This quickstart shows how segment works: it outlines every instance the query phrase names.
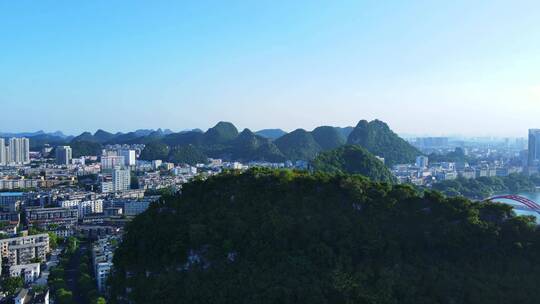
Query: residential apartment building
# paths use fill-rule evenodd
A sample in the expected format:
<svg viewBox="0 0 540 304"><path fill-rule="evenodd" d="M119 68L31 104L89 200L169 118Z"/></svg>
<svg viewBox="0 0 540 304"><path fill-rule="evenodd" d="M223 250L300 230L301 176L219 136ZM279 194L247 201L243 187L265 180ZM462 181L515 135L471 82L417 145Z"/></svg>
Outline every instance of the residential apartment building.
<svg viewBox="0 0 540 304"><path fill-rule="evenodd" d="M90 214L99 213L103 213L103 200L99 199L93 200L84 200L74 199L76 200L71 200L59 201L59 206L63 208L68 208L77 209L79 218L82 218Z"/></svg>
<svg viewBox="0 0 540 304"><path fill-rule="evenodd" d="M101 156L101 170L111 170L118 167L123 167L125 162L124 157L125 156L121 156L112 155L108 156Z"/></svg>
<svg viewBox="0 0 540 304"><path fill-rule="evenodd" d="M18 179L0 179L0 190L22 189L35 188L36 188L45 182L41 179L26 179L20 178Z"/></svg>
<svg viewBox="0 0 540 304"><path fill-rule="evenodd" d="M78 220L78 209L72 208L64 208L60 207L50 208L33 208L26 208L26 219L29 225L38 227L43 229L47 229L50 225L54 224L60 226L71 226L76 224Z"/></svg>
<svg viewBox="0 0 540 304"><path fill-rule="evenodd" d="M5 140L4 138L0 138L0 166L3 166L7 164L7 153L5 144Z"/></svg>
<svg viewBox="0 0 540 304"><path fill-rule="evenodd" d="M30 162L30 158L29 139L27 138L10 138L6 150L6 164L27 164Z"/></svg>
<svg viewBox="0 0 540 304"><path fill-rule="evenodd" d="M56 164L65 166L71 164L72 158L72 150L70 146L57 146L56 149L56 153L55 157L56 161Z"/></svg>
<svg viewBox="0 0 540 304"><path fill-rule="evenodd" d="M12 266L15 265L30 264L37 258L43 261L46 261L46 254L50 251L49 242L49 235L45 233L29 236L19 237L4 239L0 240L0 250L2 259L7 259L8 265Z"/></svg>
<svg viewBox="0 0 540 304"><path fill-rule="evenodd" d="M123 149L124 150L119 150L118 155L124 157L124 166L127 167L135 166L136 164L136 152L135 150Z"/></svg>
<svg viewBox="0 0 540 304"><path fill-rule="evenodd" d="M125 191L130 189L130 183L131 179L130 170L126 169L123 169L115 168L112 173L113 191L116 192L121 191Z"/></svg>
<svg viewBox="0 0 540 304"><path fill-rule="evenodd" d="M6 212L14 212L18 211L23 202L25 198L25 197L24 193L20 192L3 192L1 193L0 194L0 210Z"/></svg>

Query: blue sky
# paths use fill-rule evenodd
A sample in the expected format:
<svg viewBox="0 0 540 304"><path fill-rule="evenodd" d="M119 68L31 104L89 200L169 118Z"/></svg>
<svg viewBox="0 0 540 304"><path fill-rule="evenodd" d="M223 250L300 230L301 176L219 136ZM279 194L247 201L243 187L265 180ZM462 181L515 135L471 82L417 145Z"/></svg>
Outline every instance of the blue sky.
<svg viewBox="0 0 540 304"><path fill-rule="evenodd" d="M221 120L231 121L241 128L257 129L278 127L288 130L299 128L310 129L319 125L355 125L359 119L383 119L399 133L440 135L444 134L525 136L527 127L540 127L540 1L175 1L0 1L0 131L60 130L72 134L103 128L112 131L126 131L139 128L206 129Z"/></svg>

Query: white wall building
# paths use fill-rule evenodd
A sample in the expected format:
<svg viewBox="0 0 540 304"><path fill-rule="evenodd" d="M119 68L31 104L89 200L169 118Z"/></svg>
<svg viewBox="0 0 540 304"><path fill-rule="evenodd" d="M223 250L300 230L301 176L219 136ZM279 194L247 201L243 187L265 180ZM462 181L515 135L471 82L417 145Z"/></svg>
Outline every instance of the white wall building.
<svg viewBox="0 0 540 304"><path fill-rule="evenodd" d="M63 208L73 208L78 210L78 217L83 218L87 215L95 213L103 213L103 200L99 199L93 200L85 200L83 201L79 199L75 199L73 200L67 200L59 202L59 206ZM108 191L111 192L113 191Z"/></svg>
<svg viewBox="0 0 540 304"><path fill-rule="evenodd" d="M123 167L125 162L123 156L102 156L101 159L101 169L104 170L111 170L117 167Z"/></svg>
<svg viewBox="0 0 540 304"><path fill-rule="evenodd" d="M82 218L87 215L95 213L103 213L103 200L99 199L95 200L82 201L78 206L79 212L79 217Z"/></svg>
<svg viewBox="0 0 540 304"><path fill-rule="evenodd" d="M38 263L32 263L30 264L16 265L10 266L9 271L9 275L12 277L23 277L26 284L32 283L38 279L40 275L40 264Z"/></svg>
<svg viewBox="0 0 540 304"><path fill-rule="evenodd" d="M6 165L7 161L7 157L6 153L5 140L2 138L0 138L0 166L5 165Z"/></svg>
<svg viewBox="0 0 540 304"><path fill-rule="evenodd" d="M27 164L30 162L29 138L10 138L8 145L6 149L6 164Z"/></svg>
<svg viewBox="0 0 540 304"><path fill-rule="evenodd" d="M136 154L135 150L131 150L125 149L127 150L120 150L118 155L124 157L124 166L128 167L135 166L136 164Z"/></svg>
<svg viewBox="0 0 540 304"><path fill-rule="evenodd" d="M114 192L129 190L130 188L130 180L131 182L130 170L126 169L123 169L115 168L112 173L112 177L113 189Z"/></svg>

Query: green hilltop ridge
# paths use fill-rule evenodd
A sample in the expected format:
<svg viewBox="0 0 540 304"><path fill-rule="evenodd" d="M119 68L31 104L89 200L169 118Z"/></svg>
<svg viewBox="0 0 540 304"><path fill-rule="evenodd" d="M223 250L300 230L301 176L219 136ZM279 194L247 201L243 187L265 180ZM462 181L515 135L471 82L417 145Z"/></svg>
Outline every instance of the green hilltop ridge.
<svg viewBox="0 0 540 304"><path fill-rule="evenodd" d="M113 139L116 135L100 129L96 131L93 136L96 142L103 143L107 142Z"/></svg>
<svg viewBox="0 0 540 304"><path fill-rule="evenodd" d="M263 130L256 131L255 134L256 134L263 137L268 138L272 140L276 139L288 133L280 129L261 129Z"/></svg>
<svg viewBox="0 0 540 304"><path fill-rule="evenodd" d="M284 135L274 141L276 145L288 159L295 161L296 160L309 160L314 158L322 149L318 143L315 140L312 134L302 129L298 129L294 131Z"/></svg>
<svg viewBox="0 0 540 304"><path fill-rule="evenodd" d="M84 132L79 135L75 137L71 140L72 144L74 142L97 142L97 141L93 135L89 132Z"/></svg>
<svg viewBox="0 0 540 304"><path fill-rule="evenodd" d="M361 120L350 134L346 143L353 145L360 145L372 153L385 159L385 164L390 167L396 164L405 163L412 163L418 155L422 154L420 151L403 139L401 138L390 129L387 124L379 120L375 120L368 122L365 120Z"/></svg>
<svg viewBox="0 0 540 304"><path fill-rule="evenodd" d="M283 155L270 139L257 135L248 129L244 129L230 144L230 154L232 158L243 161L249 161L255 159L263 161L284 161L285 157Z"/></svg>
<svg viewBox="0 0 540 304"><path fill-rule="evenodd" d="M209 145L213 145L226 143L228 141L235 139L239 134L237 129L232 123L228 122L219 122L217 125L209 129L204 135L204 142Z"/></svg>
<svg viewBox="0 0 540 304"><path fill-rule="evenodd" d="M389 303L538 303L540 272L540 232L536 227L533 217L516 216L509 205L489 203L476 203L464 198L447 198L436 192L426 192L421 195L410 186L371 182L360 176L254 169L243 173L231 172L185 184L181 195L165 198L127 224L124 238L114 257L114 268L111 275L110 303L217 303Z"/></svg>
<svg viewBox="0 0 540 304"><path fill-rule="evenodd" d="M343 145L346 143L346 139L339 130L334 127L326 126L322 126L314 129L311 133L315 141L318 143L322 150L329 150L334 149Z"/></svg>
<svg viewBox="0 0 540 304"><path fill-rule="evenodd" d="M374 181L389 182L396 182L395 178L388 168L378 159L372 154L362 147L353 145L346 145L333 150L321 153L312 162L312 166L315 171L320 171L330 173L337 173L342 174L346 173L351 174L359 174L367 177Z"/></svg>

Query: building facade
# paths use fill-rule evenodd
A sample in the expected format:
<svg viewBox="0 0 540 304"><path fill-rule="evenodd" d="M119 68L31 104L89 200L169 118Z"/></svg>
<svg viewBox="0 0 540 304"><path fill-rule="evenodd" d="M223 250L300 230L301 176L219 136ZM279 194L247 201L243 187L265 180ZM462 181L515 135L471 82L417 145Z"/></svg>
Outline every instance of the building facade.
<svg viewBox="0 0 540 304"><path fill-rule="evenodd" d="M3 166L7 164L7 158L6 151L5 140L4 138L0 138L0 166Z"/></svg>
<svg viewBox="0 0 540 304"><path fill-rule="evenodd" d="M30 159L29 138L9 138L8 145L6 149L6 163L9 165L15 165L26 164L30 163Z"/></svg>
<svg viewBox="0 0 540 304"><path fill-rule="evenodd" d="M72 156L72 150L70 146L57 146L56 149L55 160L56 158L56 164L61 165L67 165L71 164Z"/></svg>
<svg viewBox="0 0 540 304"><path fill-rule="evenodd" d="M537 166L540 161L540 129L529 129L528 146L528 166L530 167Z"/></svg>
<svg viewBox="0 0 540 304"><path fill-rule="evenodd" d="M46 254L50 251L49 242L49 235L45 233L30 236L11 238L0 240L0 247L1 257L7 260L10 266L16 265L31 264L36 258L46 262Z"/></svg>
<svg viewBox="0 0 540 304"><path fill-rule="evenodd" d="M132 150L127 149L123 150L120 150L118 155L124 157L124 166L128 167L135 166L136 164L136 154L135 150Z"/></svg>
<svg viewBox="0 0 540 304"><path fill-rule="evenodd" d="M78 209L70 208L65 208L58 207L54 208L26 208L26 219L29 225L38 227L44 229L48 229L49 226L53 224L60 226L71 226L76 224L78 220Z"/></svg>
<svg viewBox="0 0 540 304"><path fill-rule="evenodd" d="M123 167L125 162L124 157L122 156L117 156L111 155L113 156L102 156L101 159L101 170L110 170L114 169L118 167Z"/></svg>
<svg viewBox="0 0 540 304"><path fill-rule="evenodd" d="M126 169L121 169L117 168L113 170L112 176L113 190L114 192L125 191L130 189L130 180L131 182L130 170Z"/></svg>

